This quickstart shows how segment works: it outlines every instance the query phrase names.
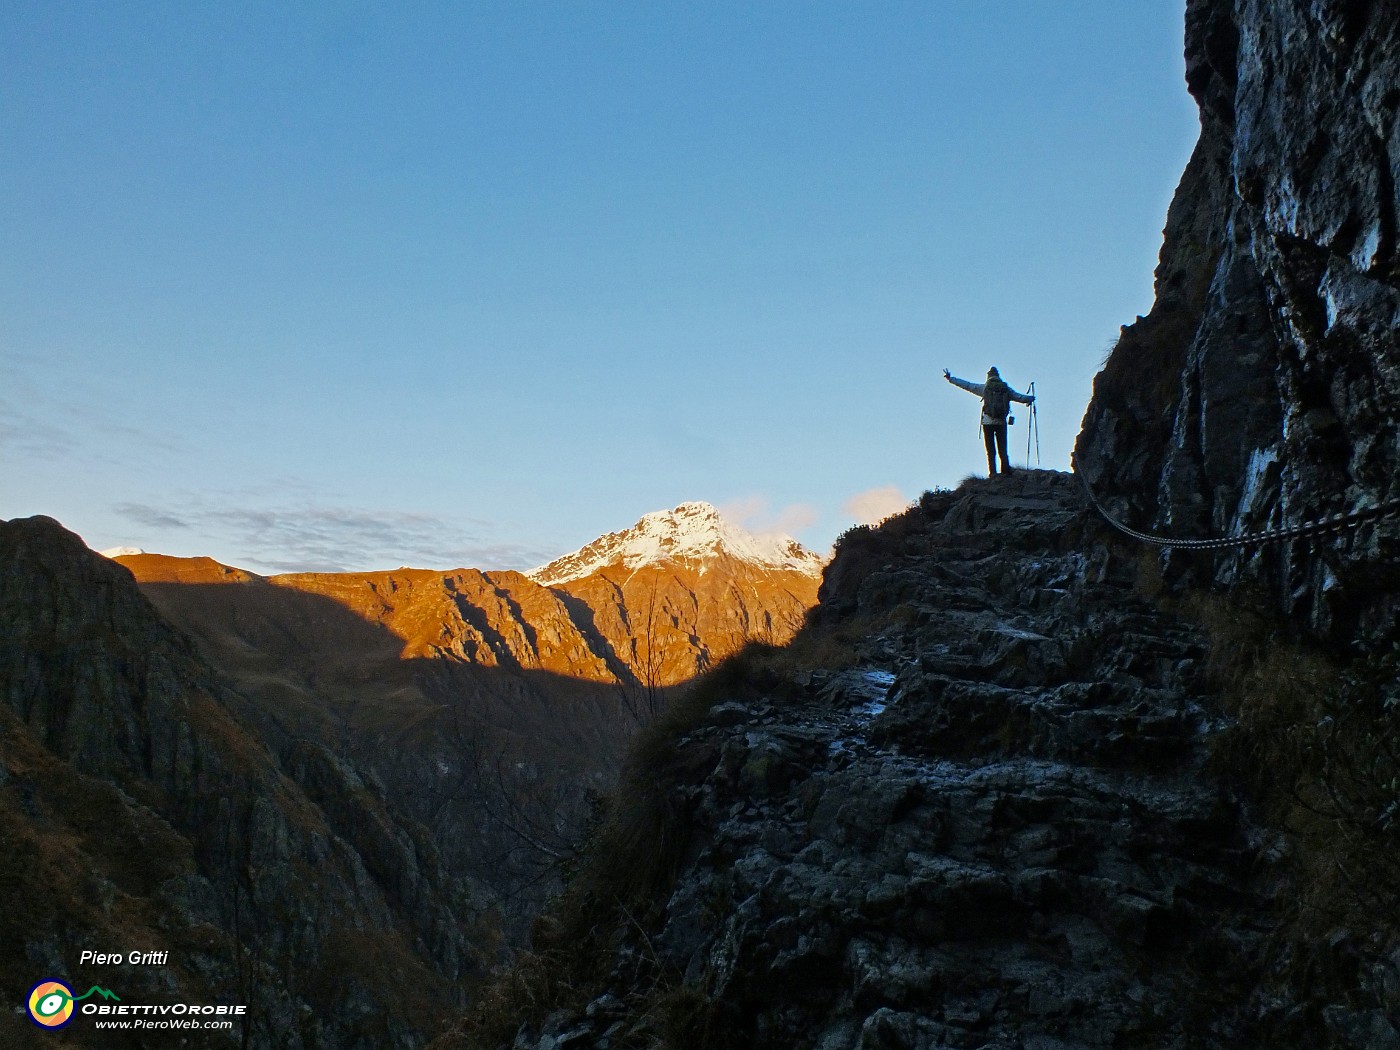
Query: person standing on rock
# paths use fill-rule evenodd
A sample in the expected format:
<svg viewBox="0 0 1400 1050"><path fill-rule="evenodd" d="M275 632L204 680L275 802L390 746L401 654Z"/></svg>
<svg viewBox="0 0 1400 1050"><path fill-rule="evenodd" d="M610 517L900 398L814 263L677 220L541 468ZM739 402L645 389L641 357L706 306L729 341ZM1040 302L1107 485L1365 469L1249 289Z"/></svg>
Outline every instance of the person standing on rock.
<svg viewBox="0 0 1400 1050"><path fill-rule="evenodd" d="M990 368L984 384L978 384L955 377L945 368L942 374L949 383L983 398L981 420L990 476L997 476L997 457L999 453L1002 474L1012 473L1007 450L1007 421L1012 401L1029 405L1034 403L1034 395L1019 394L1001 379L996 366Z"/></svg>

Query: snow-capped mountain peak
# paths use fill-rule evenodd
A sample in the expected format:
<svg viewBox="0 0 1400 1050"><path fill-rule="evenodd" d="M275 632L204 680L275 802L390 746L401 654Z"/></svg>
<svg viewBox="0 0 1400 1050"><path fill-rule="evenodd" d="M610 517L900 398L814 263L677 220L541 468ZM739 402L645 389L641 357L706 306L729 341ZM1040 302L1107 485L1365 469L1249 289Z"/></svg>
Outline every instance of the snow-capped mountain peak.
<svg viewBox="0 0 1400 1050"><path fill-rule="evenodd" d="M763 569L792 571L815 577L820 576L825 561L790 537L779 534L756 535L725 520L712 504L697 501L683 503L672 510L647 513L630 529L604 536L580 549L525 574L543 585L557 585L587 576L605 567L617 566L634 571L647 565L674 562L706 564L724 555Z"/></svg>

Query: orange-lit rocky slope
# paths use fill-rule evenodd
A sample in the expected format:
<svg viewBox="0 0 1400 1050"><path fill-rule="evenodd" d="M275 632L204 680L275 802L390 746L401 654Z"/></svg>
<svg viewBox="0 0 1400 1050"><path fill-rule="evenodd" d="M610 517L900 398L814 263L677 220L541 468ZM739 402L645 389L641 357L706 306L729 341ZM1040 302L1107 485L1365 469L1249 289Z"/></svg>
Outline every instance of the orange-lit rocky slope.
<svg viewBox="0 0 1400 1050"><path fill-rule="evenodd" d="M586 619L642 684L669 685L684 681L751 641L785 645L801 626L808 609L815 605L824 561L787 537L756 537L727 523L710 504L694 502L644 516L631 530L606 536L578 551L532 571L530 577L551 588Z"/></svg>
<svg viewBox="0 0 1400 1050"><path fill-rule="evenodd" d="M234 655L241 644L267 645L272 639L248 637L255 621L279 630L291 646L327 665L371 659L455 659L483 667L546 670L590 681L614 680L597 640L583 635L559 597L516 572L486 573L471 568L440 571L407 568L372 573L307 573L262 577L210 561L145 554L119 558L168 615L206 642ZM381 645L348 649L338 617L308 613L308 596L326 599L381 634ZM234 585L228 594L210 594L208 586Z"/></svg>
<svg viewBox="0 0 1400 1050"><path fill-rule="evenodd" d="M185 559L143 553L118 557L167 615L236 667L254 650L279 649L278 656L313 662L323 675L344 664L386 659L441 659L512 671L543 671L595 683L677 685L753 639L781 645L792 637L815 602L823 561L791 540L765 541L727 524L708 504L693 503L644 517L633 529L612 534L531 573L408 569L367 573L307 573L262 577L203 558ZM316 612L306 596L322 597L383 633L379 645L351 644L339 616ZM210 587L237 585L222 594Z"/></svg>
<svg viewBox="0 0 1400 1050"><path fill-rule="evenodd" d="M264 739L279 753L311 739L378 776L405 812L428 828L454 870L470 878L477 899L498 903L507 938L517 937L591 812L591 799L610 785L625 738L673 687L752 640L786 642L814 604L823 561L791 541L759 539L727 524L706 504L686 504L672 512L660 512L531 573L409 569L363 573L307 573L264 577L206 559L143 554L117 555L161 614L196 640L200 653L233 684Z"/></svg>

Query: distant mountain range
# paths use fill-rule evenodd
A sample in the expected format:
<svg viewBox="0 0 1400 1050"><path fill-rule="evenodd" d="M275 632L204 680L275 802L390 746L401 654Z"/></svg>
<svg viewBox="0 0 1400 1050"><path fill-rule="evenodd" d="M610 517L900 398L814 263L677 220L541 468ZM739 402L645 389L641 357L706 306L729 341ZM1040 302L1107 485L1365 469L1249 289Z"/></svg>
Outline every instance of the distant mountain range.
<svg viewBox="0 0 1400 1050"><path fill-rule="evenodd" d="M263 734L277 750L310 738L370 769L434 836L454 870L471 875L478 898L504 902L508 938L550 882L540 880L588 817L586 798L608 788L629 733L663 707L668 692L750 641L782 644L793 636L816 601L823 560L790 539L755 536L728 522L709 504L686 503L672 510L646 515L630 529L607 535L529 574L468 568L260 575L207 559L115 553L164 617L195 640L202 655L246 698Z"/></svg>
<svg viewBox="0 0 1400 1050"><path fill-rule="evenodd" d="M531 572L409 569L359 573L296 573L264 577L203 558L176 558L123 548L105 553L128 568L172 621L194 634L227 666L239 667L252 649L266 648L240 628L256 616L321 664L363 659L363 653L345 653L326 621L302 621L292 593L325 597L401 642L398 658L440 658L507 670L542 670L584 681L665 687L687 680L750 640L783 644L799 627L814 602L825 560L787 536L757 536L727 521L707 502L687 502L671 510L647 514L629 529L610 534ZM172 585L239 584L243 592L212 596L201 590L171 591Z"/></svg>

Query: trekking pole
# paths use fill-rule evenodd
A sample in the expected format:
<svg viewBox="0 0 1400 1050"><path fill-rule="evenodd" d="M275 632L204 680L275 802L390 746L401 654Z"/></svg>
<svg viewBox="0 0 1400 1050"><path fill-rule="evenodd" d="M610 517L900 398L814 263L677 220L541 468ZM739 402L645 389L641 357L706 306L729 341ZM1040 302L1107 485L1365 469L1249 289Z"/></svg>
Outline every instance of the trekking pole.
<svg viewBox="0 0 1400 1050"><path fill-rule="evenodd" d="M1030 468L1030 456L1032 433L1035 423L1034 384L1033 380L1028 388L1028 392L1032 399L1028 409L1027 441L1026 466Z"/></svg>
<svg viewBox="0 0 1400 1050"><path fill-rule="evenodd" d="M1036 464L1038 468L1041 464L1041 458L1038 425L1038 412L1036 403L1033 399L1031 407L1031 428L1034 432L1036 455ZM1034 398L1035 385L1033 381L1030 385L1032 398Z"/></svg>

